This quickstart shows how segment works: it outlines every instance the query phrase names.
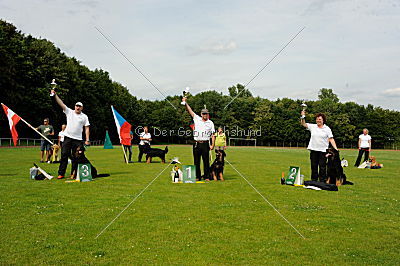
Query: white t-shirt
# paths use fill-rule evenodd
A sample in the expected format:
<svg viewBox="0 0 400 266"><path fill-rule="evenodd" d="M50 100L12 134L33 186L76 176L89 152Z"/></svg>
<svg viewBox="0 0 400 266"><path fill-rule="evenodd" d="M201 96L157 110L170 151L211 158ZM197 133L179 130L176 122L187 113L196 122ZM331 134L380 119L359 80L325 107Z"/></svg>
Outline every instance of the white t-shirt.
<svg viewBox="0 0 400 266"><path fill-rule="evenodd" d="M78 140L82 140L82 134L84 125L85 126L89 126L90 124L87 116L83 113L78 114L73 110L67 107L64 111L66 115L67 120L67 124L66 128L64 132L64 136L66 136L70 138Z"/></svg>
<svg viewBox="0 0 400 266"><path fill-rule="evenodd" d="M328 126L324 125L323 126L322 128L319 128L317 124L313 124L307 123L307 129L311 132L311 136L308 147L306 148L309 150L317 151L326 152L326 148L327 150L329 146L329 138L333 138L333 135L331 130Z"/></svg>
<svg viewBox="0 0 400 266"><path fill-rule="evenodd" d="M59 136L60 142L64 142L64 138L65 134L64 131L60 131L58 135Z"/></svg>
<svg viewBox="0 0 400 266"><path fill-rule="evenodd" d="M140 138L142 138L151 139L151 135L152 134L143 132L141 133L140 134ZM151 143L147 140L140 140L139 146L140 145L150 144Z"/></svg>
<svg viewBox="0 0 400 266"><path fill-rule="evenodd" d="M359 137L360 141L361 139L360 148L370 148L369 140L370 141L372 139L370 135L366 134L368 135L361 134Z"/></svg>
<svg viewBox="0 0 400 266"><path fill-rule="evenodd" d="M215 132L214 124L209 118L207 121L203 121L203 119L199 116L195 114L193 118L195 127L194 128L193 132L194 140L199 141L208 141L214 132Z"/></svg>

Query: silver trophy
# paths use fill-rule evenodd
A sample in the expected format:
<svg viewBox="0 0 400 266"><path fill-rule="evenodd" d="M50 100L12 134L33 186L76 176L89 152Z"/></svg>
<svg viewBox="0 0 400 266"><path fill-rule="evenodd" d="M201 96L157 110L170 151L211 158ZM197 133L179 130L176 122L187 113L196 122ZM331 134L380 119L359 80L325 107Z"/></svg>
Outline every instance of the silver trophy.
<svg viewBox="0 0 400 266"><path fill-rule="evenodd" d="M305 111L307 108L307 106L304 101L301 105L301 106L303 109L301 110Z"/></svg>
<svg viewBox="0 0 400 266"><path fill-rule="evenodd" d="M52 84L52 90L56 90L55 89L57 85L57 82L56 84L55 79L52 79L51 86ZM52 92L51 91L50 96L54 96L54 93Z"/></svg>
<svg viewBox="0 0 400 266"><path fill-rule="evenodd" d="M307 107L307 106L304 101L301 105L302 109L302 114L304 111L304 115L301 116L301 119L305 119L305 111Z"/></svg>
<svg viewBox="0 0 400 266"><path fill-rule="evenodd" d="M189 87L186 87L184 91L183 92L183 97L187 97L188 94L190 89ZM185 105L187 103L183 101L182 100L181 105Z"/></svg>

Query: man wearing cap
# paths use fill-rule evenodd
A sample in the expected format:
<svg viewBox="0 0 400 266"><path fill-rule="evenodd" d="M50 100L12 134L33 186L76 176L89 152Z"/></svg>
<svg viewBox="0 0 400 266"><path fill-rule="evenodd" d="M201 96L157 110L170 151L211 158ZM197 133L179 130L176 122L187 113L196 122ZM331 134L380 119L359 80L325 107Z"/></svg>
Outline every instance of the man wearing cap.
<svg viewBox="0 0 400 266"><path fill-rule="evenodd" d="M61 159L59 168L58 173L58 179L64 178L68 162L68 157L72 157L72 164L76 163L75 162L75 153L78 146L82 144L83 140L82 138L83 128L85 128L85 135L86 139L85 144L90 145L89 137L90 133L89 128L89 121L87 115L82 112L83 108L83 104L80 102L75 103L75 109L73 110L67 107L58 96L54 90L52 90L56 101L63 110L66 116L67 120L67 124L66 128L64 132L64 137L63 148L61 154Z"/></svg>
<svg viewBox="0 0 400 266"><path fill-rule="evenodd" d="M41 140L41 144L40 148L41 152L41 158L40 162L43 163L44 161L44 153L45 155L45 161L48 162L50 161L50 158L51 144L46 140L42 137ZM53 126L49 124L49 118L45 118L43 122L44 123L35 129L39 131L45 136L45 137L50 138L50 136L54 136L54 130Z"/></svg>
<svg viewBox="0 0 400 266"><path fill-rule="evenodd" d="M210 176L209 153L214 147L215 141L215 137L213 133L215 132L214 124L209 118L209 113L207 109L201 109L201 117L195 114L189 105L188 105L186 97L183 97L182 101L185 105L188 112L193 118L194 122L194 128L193 133L195 142L193 146L194 163L196 167L196 179L201 181L202 175L201 177L200 162L200 157L203 160L204 176L203 176L205 180L209 180ZM210 138L212 138L211 146L210 143Z"/></svg>

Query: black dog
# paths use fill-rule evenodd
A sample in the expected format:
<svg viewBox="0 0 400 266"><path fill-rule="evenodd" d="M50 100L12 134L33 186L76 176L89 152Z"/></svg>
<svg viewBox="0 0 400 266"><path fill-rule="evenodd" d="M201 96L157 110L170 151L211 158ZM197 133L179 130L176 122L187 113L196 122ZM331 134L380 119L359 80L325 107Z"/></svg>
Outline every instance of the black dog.
<svg viewBox="0 0 400 266"><path fill-rule="evenodd" d="M98 174L97 170L91 163L87 158L85 155L85 148L83 145L79 145L76 150L74 156L75 157L73 161L72 167L73 173L72 177L75 179L77 174L78 164L90 164L91 168L91 172L92 178L106 177L111 175L107 174Z"/></svg>
<svg viewBox="0 0 400 266"><path fill-rule="evenodd" d="M224 181L223 175L224 167L224 159L226 156L225 152L222 150L216 150L216 158L212 164L210 168L210 170L212 177L215 181L219 179L219 180Z"/></svg>
<svg viewBox="0 0 400 266"><path fill-rule="evenodd" d="M347 185L353 185L353 183L349 181L347 181L347 177L344 173L341 163L339 151L333 148L334 147L329 147L327 150L327 155L326 153L327 159L327 183L330 184L334 184L337 186L349 184Z"/></svg>
<svg viewBox="0 0 400 266"><path fill-rule="evenodd" d="M147 163L151 163L153 157L159 157L162 161L162 163L165 163L165 156L168 152L168 147L166 146L164 150L155 148L147 148L149 149L145 150L146 156L146 161Z"/></svg>

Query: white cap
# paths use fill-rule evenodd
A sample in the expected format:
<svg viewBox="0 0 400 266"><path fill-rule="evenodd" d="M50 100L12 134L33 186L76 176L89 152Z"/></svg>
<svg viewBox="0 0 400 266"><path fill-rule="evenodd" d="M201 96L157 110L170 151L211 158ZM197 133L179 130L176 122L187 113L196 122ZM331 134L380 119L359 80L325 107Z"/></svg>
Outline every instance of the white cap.
<svg viewBox="0 0 400 266"><path fill-rule="evenodd" d="M83 104L80 102L76 102L77 103L74 105L79 106L83 107Z"/></svg>

